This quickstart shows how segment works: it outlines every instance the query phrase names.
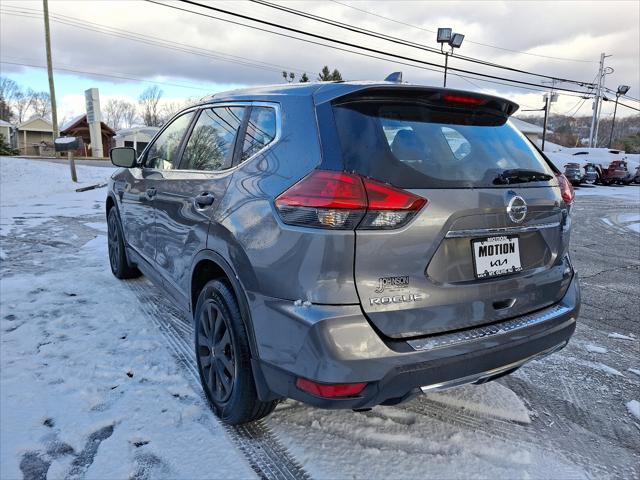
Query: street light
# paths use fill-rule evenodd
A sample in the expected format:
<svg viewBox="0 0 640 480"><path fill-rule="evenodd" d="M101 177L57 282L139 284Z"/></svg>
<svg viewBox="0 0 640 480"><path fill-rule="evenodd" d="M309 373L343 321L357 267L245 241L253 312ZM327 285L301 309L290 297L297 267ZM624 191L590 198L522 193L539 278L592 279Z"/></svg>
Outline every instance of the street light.
<svg viewBox="0 0 640 480"><path fill-rule="evenodd" d="M453 54L454 48L460 48L463 42L464 35L459 33L454 33L451 28L438 28L437 33L437 41L441 46L441 52L445 54L444 81L443 86L446 87L448 60L448 56ZM445 42L451 49L445 52L444 46Z"/></svg>
<svg viewBox="0 0 640 480"><path fill-rule="evenodd" d="M613 117L612 122L609 141L608 148L611 148L612 140L617 109L618 101L620 96L623 96L629 91L630 87L626 85L619 85L616 94L616 98Z"/></svg>

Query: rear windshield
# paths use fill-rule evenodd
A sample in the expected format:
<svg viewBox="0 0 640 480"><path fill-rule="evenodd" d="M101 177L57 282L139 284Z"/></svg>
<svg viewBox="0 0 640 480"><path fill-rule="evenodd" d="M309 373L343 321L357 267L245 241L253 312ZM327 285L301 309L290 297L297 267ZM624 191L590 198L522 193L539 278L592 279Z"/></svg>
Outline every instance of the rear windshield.
<svg viewBox="0 0 640 480"><path fill-rule="evenodd" d="M553 172L544 159L522 134L501 117L481 111L461 110L419 104L388 101L366 100L334 106L334 115L346 170L356 172L404 188L445 188L506 187L495 180L504 170L521 169L545 173L553 176ZM530 186L549 185L548 181L529 182Z"/></svg>

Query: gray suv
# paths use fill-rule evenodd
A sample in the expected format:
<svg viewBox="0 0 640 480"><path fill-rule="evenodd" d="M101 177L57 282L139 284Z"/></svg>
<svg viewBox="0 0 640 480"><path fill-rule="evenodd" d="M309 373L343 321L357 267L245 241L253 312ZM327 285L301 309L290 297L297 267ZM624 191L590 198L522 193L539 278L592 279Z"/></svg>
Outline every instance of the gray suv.
<svg viewBox="0 0 640 480"><path fill-rule="evenodd" d="M580 303L578 281L568 254L573 192L567 180L507 119L519 107L508 100L476 93L387 82L340 82L263 87L221 93L174 116L137 158L134 148L113 148L110 159L120 168L111 178L106 202L110 264L116 278L130 278L143 273L160 286L194 320L196 357L204 391L217 414L230 425L251 421L269 414L280 399L290 398L322 408L361 409L404 402L422 391L436 391L467 383L482 383L510 373L527 362L565 347L574 330Z"/></svg>

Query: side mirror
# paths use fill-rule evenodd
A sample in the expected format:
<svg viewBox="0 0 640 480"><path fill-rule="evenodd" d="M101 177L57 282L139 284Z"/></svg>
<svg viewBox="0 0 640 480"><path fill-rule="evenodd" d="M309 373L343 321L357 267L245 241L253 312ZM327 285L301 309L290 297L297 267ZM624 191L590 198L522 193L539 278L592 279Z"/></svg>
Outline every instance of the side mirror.
<svg viewBox="0 0 640 480"><path fill-rule="evenodd" d="M110 160L115 166L127 168L131 168L136 165L136 161L137 153L135 149L130 147L115 147L110 150Z"/></svg>

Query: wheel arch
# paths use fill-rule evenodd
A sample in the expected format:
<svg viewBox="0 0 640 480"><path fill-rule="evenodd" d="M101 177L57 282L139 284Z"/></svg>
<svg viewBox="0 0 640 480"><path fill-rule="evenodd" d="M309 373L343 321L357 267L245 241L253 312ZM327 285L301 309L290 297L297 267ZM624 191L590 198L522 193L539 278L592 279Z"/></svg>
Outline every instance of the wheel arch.
<svg viewBox="0 0 640 480"><path fill-rule="evenodd" d="M251 314L244 286L233 268L224 258L215 251L206 249L198 253L194 259L191 272L190 291L190 308L193 320L195 323L195 312L197 300L202 287L209 281L217 278L224 279L228 281L237 300L245 327L248 335L252 356L257 356L257 347Z"/></svg>
<svg viewBox="0 0 640 480"><path fill-rule="evenodd" d="M105 204L105 211L106 215L108 215L111 208L115 207L117 208L116 202L114 198L112 193L108 192Z"/></svg>

